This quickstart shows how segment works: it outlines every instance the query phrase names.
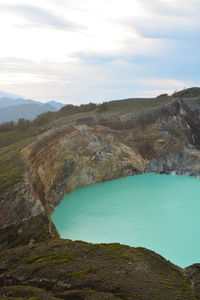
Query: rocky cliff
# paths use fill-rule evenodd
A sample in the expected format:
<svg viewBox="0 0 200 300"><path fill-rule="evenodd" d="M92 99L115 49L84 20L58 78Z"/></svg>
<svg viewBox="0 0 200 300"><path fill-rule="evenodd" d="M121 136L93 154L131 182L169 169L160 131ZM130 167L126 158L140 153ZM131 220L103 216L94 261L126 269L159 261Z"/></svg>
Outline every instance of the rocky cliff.
<svg viewBox="0 0 200 300"><path fill-rule="evenodd" d="M82 186L106 180L148 172L200 176L200 132L200 98L184 93L180 95L164 96L151 99L130 99L110 102L102 112L94 111L69 115L49 123L37 133L27 140L11 146L1 147L1 154L3 158L9 155L8 164L2 161L5 171L1 176L0 221L0 242L2 261L0 282L4 288L0 291L0 295L36 296L42 299L60 298L69 299L192 299L200 296L196 282L188 270L184 271L166 261L158 255L148 250L140 248L136 249L118 245L96 245L60 240L55 227L51 220L51 213L60 202L64 194ZM6 173L6 167L13 158L18 153L16 166L11 168L11 175ZM30 286L51 290L51 295L38 296L43 292L39 290L33 291ZM14 176L19 167L21 171L18 177ZM29 293L27 288L23 290L22 285L29 286ZM6 178L11 178L8 185Z"/></svg>

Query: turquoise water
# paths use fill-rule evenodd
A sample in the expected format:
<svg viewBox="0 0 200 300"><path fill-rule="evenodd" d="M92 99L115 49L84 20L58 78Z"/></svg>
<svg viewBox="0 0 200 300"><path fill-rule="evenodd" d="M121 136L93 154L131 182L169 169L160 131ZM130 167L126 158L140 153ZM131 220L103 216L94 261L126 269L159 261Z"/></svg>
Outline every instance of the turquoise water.
<svg viewBox="0 0 200 300"><path fill-rule="evenodd" d="M62 238L67 238L75 240L82 240L95 243L102 243L117 242L135 247L140 246L145 247L157 252L172 262L182 267L188 266L194 263L200 262L200 180L193 177L166 175L144 174L96 184L78 189L65 196L64 199L52 215L52 219L56 226Z"/></svg>

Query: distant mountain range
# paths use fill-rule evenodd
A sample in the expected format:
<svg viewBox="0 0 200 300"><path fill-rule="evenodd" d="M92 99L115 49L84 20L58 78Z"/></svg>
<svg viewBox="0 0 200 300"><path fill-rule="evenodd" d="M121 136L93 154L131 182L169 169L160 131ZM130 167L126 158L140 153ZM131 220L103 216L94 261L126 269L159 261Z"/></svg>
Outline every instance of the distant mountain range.
<svg viewBox="0 0 200 300"><path fill-rule="evenodd" d="M23 98L24 100L24 97L19 95L9 93L0 91L0 98L4 98L7 97L15 99L16 98Z"/></svg>
<svg viewBox="0 0 200 300"><path fill-rule="evenodd" d="M32 120L38 115L45 112L50 111L56 111L66 105L66 104L61 103L54 101L50 101L46 103L41 103L43 102L36 101L29 99L25 99L16 95L3 92L0 92L0 123L12 121L18 121L18 119L23 118L30 120Z"/></svg>

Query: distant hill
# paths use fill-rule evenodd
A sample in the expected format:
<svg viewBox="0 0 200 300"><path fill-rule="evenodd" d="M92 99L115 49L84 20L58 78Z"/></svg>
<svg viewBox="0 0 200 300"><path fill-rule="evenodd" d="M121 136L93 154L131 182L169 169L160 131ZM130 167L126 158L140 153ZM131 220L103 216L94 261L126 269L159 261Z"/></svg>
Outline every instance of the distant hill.
<svg viewBox="0 0 200 300"><path fill-rule="evenodd" d="M21 118L32 120L38 115L48 111L55 111L57 110L56 107L52 106L53 105L46 104L28 103L29 104L24 104L12 106L4 107L0 109L0 123L11 121L16 121Z"/></svg>
<svg viewBox="0 0 200 300"><path fill-rule="evenodd" d="M1 97L0 95L0 108L3 107L14 106L24 104L31 104L29 103L41 105L48 104L56 108L57 110L61 108L66 105L62 103L54 101L50 101L46 103L41 102L30 99L26 99L19 97L21 98L5 97Z"/></svg>
<svg viewBox="0 0 200 300"><path fill-rule="evenodd" d="M35 101L30 99L16 98L6 97L2 97L4 98L0 98L0 108L6 107L15 106L23 104L28 104L33 103L37 104L42 105L43 103Z"/></svg>
<svg viewBox="0 0 200 300"><path fill-rule="evenodd" d="M14 95L2 92L0 92L0 123L12 121L18 121L19 118L24 118L29 120L33 120L38 115L48 111L56 111L65 106L65 104L54 101L50 101L46 103L41 103L43 102L36 101L29 99L25 99L21 97Z"/></svg>

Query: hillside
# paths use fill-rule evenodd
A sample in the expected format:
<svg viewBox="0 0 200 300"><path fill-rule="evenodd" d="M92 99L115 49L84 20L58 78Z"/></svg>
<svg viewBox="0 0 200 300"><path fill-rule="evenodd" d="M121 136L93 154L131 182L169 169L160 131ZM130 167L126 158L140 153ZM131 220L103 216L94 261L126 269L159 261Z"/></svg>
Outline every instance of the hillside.
<svg viewBox="0 0 200 300"><path fill-rule="evenodd" d="M183 98L193 98L200 97L200 88L198 87L193 87L191 88L185 89L181 91L175 93L174 96L175 96Z"/></svg>
<svg viewBox="0 0 200 300"><path fill-rule="evenodd" d="M40 299L73 299L96 300L100 299L127 300L178 300L191 300L200 299L200 268L199 262L185 269L176 266L159 255L147 249L130 247L118 244L95 244L61 239L51 219L51 214L55 206L59 204L64 194L82 186L121 177L150 172L161 174L175 173L181 175L200 176L200 95L195 92L195 98L166 95L148 99L127 99L105 103L98 105L92 104L77 106L67 105L58 111L40 115L25 128L15 127L0 130L0 164L1 168L0 179L0 257L1 261L0 274L0 299L6 296L10 299L27 299L33 297Z"/></svg>

